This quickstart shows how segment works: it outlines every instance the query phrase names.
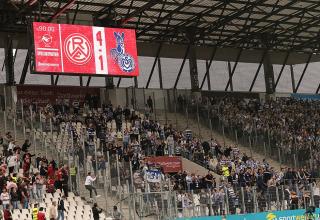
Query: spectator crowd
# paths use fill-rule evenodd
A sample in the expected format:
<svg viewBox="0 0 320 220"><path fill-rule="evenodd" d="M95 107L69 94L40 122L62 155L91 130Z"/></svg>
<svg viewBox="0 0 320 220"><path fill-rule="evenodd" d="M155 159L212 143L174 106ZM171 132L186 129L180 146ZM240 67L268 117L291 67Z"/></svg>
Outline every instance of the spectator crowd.
<svg viewBox="0 0 320 220"><path fill-rule="evenodd" d="M0 188L3 189L0 199L4 209L28 208L31 201L40 202L44 191L52 193L59 189L64 193L64 197L68 197L69 187L69 181L72 181L72 190L79 191L75 173L85 169L87 176L85 184L92 198L92 190L97 195L94 185L96 179L93 173L101 177L107 168L107 160L110 156L109 166L114 167L117 159L120 165L120 181L130 183L143 192L150 193L154 191L165 190L177 192L177 207L185 216L196 215L222 215L228 213L263 211L275 208L292 209L299 207L308 206L313 203L319 206L319 191L316 179L318 175L314 167L304 167L297 169L284 166L279 170L269 165L267 160L259 161L242 153L237 146L223 146L215 139L203 140L176 129L170 124L162 124L150 118L153 108L151 97L149 97L146 114L141 114L127 107L106 105L101 108L91 108L87 105L66 107L55 105L37 109L31 108L34 114L25 113L25 117L35 117L30 122L34 121L39 116L41 125L44 130L50 131L49 120L58 132L67 131L73 139L73 148L68 150L68 154L76 154L79 159L79 168L74 164L69 167L63 163L59 164L54 158L47 158L40 154L31 154L31 144L27 139L21 147L17 145L10 132L6 133L0 140L3 147L0 171ZM279 146L290 152L295 148L302 149L311 144L315 162L320 157L316 150L320 140L319 136L320 132L319 125L320 116L317 102L300 101L289 99L270 100L265 102L240 100L226 98L218 101L213 99L210 104L217 107L212 109L212 117L222 117L225 123L234 125L245 132L250 134L254 129L262 133L267 131L278 137L281 142ZM187 172L169 173L164 173L162 168L154 164L145 163L145 158L150 156L182 156L195 162L211 170L205 175ZM154 183L148 182L145 175L149 169L155 169L161 173L159 182ZM134 181L132 184L129 168L130 163L133 171ZM77 123L83 124L84 131L77 129Z"/></svg>

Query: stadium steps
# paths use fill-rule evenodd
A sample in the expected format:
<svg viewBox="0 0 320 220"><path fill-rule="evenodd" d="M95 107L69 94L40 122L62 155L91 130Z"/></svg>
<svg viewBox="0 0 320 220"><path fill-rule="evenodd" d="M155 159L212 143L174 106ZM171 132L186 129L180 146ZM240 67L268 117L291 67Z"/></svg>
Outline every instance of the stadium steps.
<svg viewBox="0 0 320 220"><path fill-rule="evenodd" d="M118 201L113 197L109 195L107 198L107 202L106 202L104 194L104 190L100 188L97 188L98 195L102 195L100 197L95 199L94 202L97 202L99 207L103 209L105 212L107 217L109 212L110 214L113 206L118 204ZM86 204L92 204L93 203L89 203L89 191L85 189L84 184L84 178L86 177L81 176L81 180L79 185L80 189L80 196L85 203L86 201ZM21 146L24 142L24 138L23 134L22 129L21 127L17 126L17 134L16 139L17 145ZM0 130L1 134L5 134L5 129L3 117L3 114L1 114L0 119L3 123L0 123ZM13 124L11 120L7 120L7 131L10 131L13 136ZM37 141L37 153L42 153L40 154L45 155L45 149L44 149L38 146L41 146L39 141ZM128 207L126 207L124 203L123 206L123 210L124 210L123 214L125 218L125 219L129 219L129 214L127 213ZM52 151L48 151L48 157L49 159L53 157ZM34 154L34 149L31 145L30 152L30 153ZM109 218L104 218L107 219Z"/></svg>
<svg viewBox="0 0 320 220"><path fill-rule="evenodd" d="M80 187L80 196L83 201L87 204L91 205L95 202L97 202L98 206L103 209L106 217L102 219L113 219L109 217L111 213L114 205L118 205L118 208L122 207L122 214L124 215L124 219L133 219L133 213L136 215L134 219L141 219L136 212L133 212L132 208L129 212L129 206L127 202L127 195L122 194L122 202L120 206L120 200L117 194L115 187L112 187L112 195L108 191L106 196L103 187L103 182L101 179L97 187L97 194L101 196L97 198L95 196L92 201L89 198L89 191L85 189L84 184L84 180L85 176L83 170L80 170L81 176L80 184L77 185ZM16 144L20 146L24 143L24 138L23 131L22 127L17 125ZM14 135L13 128L13 120L7 120L7 131L11 132L12 136ZM3 114L4 113L0 114L0 119L3 123L0 123L0 130L1 134L5 134L5 128L4 124ZM37 153L42 153L40 154L45 155L45 150L41 148L41 144L39 140L37 140ZM48 150L48 159L57 157L54 155L52 150ZM149 220L154 219L151 215L150 217L144 217L143 219ZM34 154L34 149L32 145L29 152ZM31 142L33 142L30 137ZM129 214L131 211L131 215Z"/></svg>
<svg viewBox="0 0 320 220"><path fill-rule="evenodd" d="M177 129L181 130L185 131L184 130L188 129L192 130L194 136L200 137L204 140L210 140L211 138L211 131L205 126L200 123L200 135L197 120L196 118L189 117L189 127L187 127L187 122L186 124L187 119L185 115L177 113L176 114L172 113L167 113L168 124L172 123L171 124L175 127L176 127L176 121L178 122L177 125L178 125ZM216 130L212 130L212 137L217 140L220 144L224 144L224 140L223 135L216 131ZM238 147L241 153L244 153L249 156L251 155L251 151L249 147L244 146L238 143ZM273 167L276 169L280 169L281 165L279 162L270 158L266 158L271 167ZM256 153L253 149L252 153L252 157L256 160L263 162L262 161L265 157L257 152ZM232 140L226 137L225 140L225 145L228 146L236 146L236 143ZM157 116L161 121L165 121L165 113L162 111L157 111Z"/></svg>

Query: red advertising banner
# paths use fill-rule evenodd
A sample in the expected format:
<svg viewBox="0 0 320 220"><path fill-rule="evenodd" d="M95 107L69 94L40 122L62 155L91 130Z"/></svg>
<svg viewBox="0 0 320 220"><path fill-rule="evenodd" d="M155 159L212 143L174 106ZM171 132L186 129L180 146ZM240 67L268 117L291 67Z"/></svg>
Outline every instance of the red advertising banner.
<svg viewBox="0 0 320 220"><path fill-rule="evenodd" d="M67 103L71 104L74 102L79 102L81 105L85 100L86 96L90 95L93 96L100 96L100 88L88 87L66 86L53 86L31 85L17 85L17 100L23 100L23 104L29 105L36 102L38 106L45 106L50 103L50 104L54 104Z"/></svg>
<svg viewBox="0 0 320 220"><path fill-rule="evenodd" d="M33 31L35 55L35 73L75 74L82 75L103 75L132 77L139 75L138 57L137 53L136 36L135 30L129 29L109 28L89 26L33 22Z"/></svg>
<svg viewBox="0 0 320 220"><path fill-rule="evenodd" d="M164 173L173 173L177 172L182 171L182 162L181 157L175 156L170 157L168 156L160 156L156 157L147 157L145 160L145 162L149 163L158 164L163 168Z"/></svg>

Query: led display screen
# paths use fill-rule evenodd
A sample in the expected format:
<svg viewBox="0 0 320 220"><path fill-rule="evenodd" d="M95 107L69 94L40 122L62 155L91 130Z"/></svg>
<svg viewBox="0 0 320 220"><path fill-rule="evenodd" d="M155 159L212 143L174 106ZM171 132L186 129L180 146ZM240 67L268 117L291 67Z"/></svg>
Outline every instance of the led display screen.
<svg viewBox="0 0 320 220"><path fill-rule="evenodd" d="M34 73L66 74L116 76L130 77L139 75L138 61L135 30L130 29L110 28L89 26L35 22L34 21L33 26L34 52Z"/></svg>

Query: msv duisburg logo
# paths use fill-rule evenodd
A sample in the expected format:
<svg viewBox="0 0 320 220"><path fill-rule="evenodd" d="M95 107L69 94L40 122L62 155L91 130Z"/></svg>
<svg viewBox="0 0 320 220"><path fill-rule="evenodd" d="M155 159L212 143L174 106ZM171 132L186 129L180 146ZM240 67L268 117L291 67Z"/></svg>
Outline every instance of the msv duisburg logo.
<svg viewBox="0 0 320 220"><path fill-rule="evenodd" d="M111 49L111 56L114 61L117 62L118 65L121 70L128 73L134 71L135 67L135 62L132 56L131 55L126 53L125 51L125 47L124 40L125 36L124 33L114 32L114 36L116 40L116 48Z"/></svg>

